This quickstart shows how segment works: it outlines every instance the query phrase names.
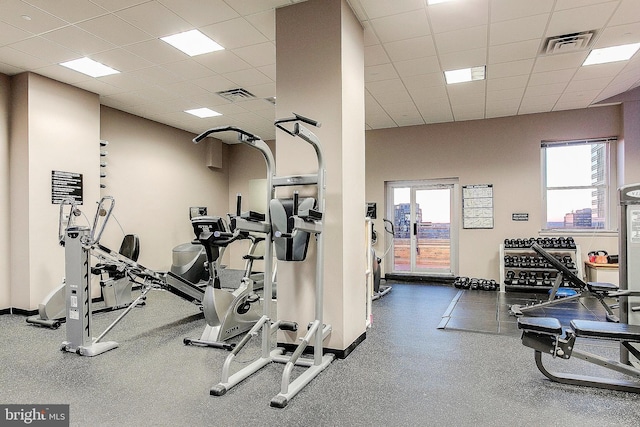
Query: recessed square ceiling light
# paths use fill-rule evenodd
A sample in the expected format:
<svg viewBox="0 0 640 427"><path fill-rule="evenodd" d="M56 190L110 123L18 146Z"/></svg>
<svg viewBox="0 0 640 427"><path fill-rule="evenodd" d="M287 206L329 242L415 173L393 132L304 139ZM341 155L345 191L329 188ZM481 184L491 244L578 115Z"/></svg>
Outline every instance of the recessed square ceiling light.
<svg viewBox="0 0 640 427"><path fill-rule="evenodd" d="M445 71L445 78L447 84L451 84L485 79L485 66L480 66L476 67L455 70Z"/></svg>
<svg viewBox="0 0 640 427"><path fill-rule="evenodd" d="M190 56L195 56L225 49L223 47L196 29L160 38L162 40L180 50Z"/></svg>
<svg viewBox="0 0 640 427"><path fill-rule="evenodd" d="M119 71L95 61L86 57L78 59L61 63L59 65L63 66L93 77L100 77L108 75L120 73Z"/></svg>
<svg viewBox="0 0 640 427"><path fill-rule="evenodd" d="M592 50L582 65L584 66L598 64L620 61L627 60L631 58L636 53L640 47L640 43L633 44L628 44Z"/></svg>
<svg viewBox="0 0 640 427"><path fill-rule="evenodd" d="M201 118L205 118L218 116L222 115L222 114L212 110L208 108L199 108L197 109L185 110L184 112L194 115Z"/></svg>

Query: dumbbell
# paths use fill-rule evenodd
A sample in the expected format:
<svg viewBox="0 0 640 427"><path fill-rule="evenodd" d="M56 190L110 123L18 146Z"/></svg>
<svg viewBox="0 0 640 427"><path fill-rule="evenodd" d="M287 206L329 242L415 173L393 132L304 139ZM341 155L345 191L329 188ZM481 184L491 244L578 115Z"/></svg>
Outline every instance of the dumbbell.
<svg viewBox="0 0 640 427"><path fill-rule="evenodd" d="M511 270L509 270L506 272L505 279L505 284L507 285L511 285L515 277L515 272Z"/></svg>

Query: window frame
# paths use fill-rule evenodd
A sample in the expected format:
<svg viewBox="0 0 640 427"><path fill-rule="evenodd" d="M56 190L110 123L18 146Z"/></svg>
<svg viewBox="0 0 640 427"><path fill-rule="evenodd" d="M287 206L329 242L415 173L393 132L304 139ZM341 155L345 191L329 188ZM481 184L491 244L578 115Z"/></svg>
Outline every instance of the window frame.
<svg viewBox="0 0 640 427"><path fill-rule="evenodd" d="M591 234L596 233L606 233L617 232L617 218L615 215L616 209L617 173L616 164L617 136L609 136L611 137L592 138L572 140L542 140L540 148L542 180L542 216L541 231L546 232L574 234L583 233ZM605 170L604 174L605 184L602 186L567 186L547 187L547 162L546 149L561 146L584 145L598 144L599 143L605 143ZM549 228L547 214L547 194L549 190L590 189L604 186L605 202L605 221L604 228Z"/></svg>

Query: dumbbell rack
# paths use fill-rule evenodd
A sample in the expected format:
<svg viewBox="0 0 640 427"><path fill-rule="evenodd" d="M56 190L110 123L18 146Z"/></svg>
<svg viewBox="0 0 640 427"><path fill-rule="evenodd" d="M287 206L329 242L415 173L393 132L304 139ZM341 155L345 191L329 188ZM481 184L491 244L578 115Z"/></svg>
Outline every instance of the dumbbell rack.
<svg viewBox="0 0 640 427"><path fill-rule="evenodd" d="M534 251L529 247L536 242L567 265L578 277L583 277L582 265L579 245L573 244L559 244L558 238L530 238L528 239L505 239L505 243L501 244L499 252L500 266L500 291L537 292L546 292L551 289L557 274L557 270L548 264ZM560 286L571 286L568 282Z"/></svg>

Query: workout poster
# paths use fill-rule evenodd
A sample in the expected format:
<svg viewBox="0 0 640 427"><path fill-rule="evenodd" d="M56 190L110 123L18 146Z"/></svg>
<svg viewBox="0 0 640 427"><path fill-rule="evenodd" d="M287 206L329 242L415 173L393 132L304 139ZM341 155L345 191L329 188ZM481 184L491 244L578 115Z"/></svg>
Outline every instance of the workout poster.
<svg viewBox="0 0 640 427"><path fill-rule="evenodd" d="M52 171L51 180L51 185L52 189L51 196L52 204L61 204L62 201L66 199L71 199L81 204L83 203L83 175L79 173L56 171Z"/></svg>
<svg viewBox="0 0 640 427"><path fill-rule="evenodd" d="M463 229L492 229L494 226L493 201L493 184L481 184L479 185L466 185L462 187L463 197Z"/></svg>

